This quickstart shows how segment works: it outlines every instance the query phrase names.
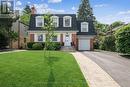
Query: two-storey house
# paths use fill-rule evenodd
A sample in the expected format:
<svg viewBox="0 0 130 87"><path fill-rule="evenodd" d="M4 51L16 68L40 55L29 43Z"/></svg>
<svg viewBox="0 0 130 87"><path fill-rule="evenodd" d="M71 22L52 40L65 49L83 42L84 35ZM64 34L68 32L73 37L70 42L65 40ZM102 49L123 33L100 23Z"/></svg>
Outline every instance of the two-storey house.
<svg viewBox="0 0 130 87"><path fill-rule="evenodd" d="M55 32L56 36L51 40L54 42L59 42L64 43L64 46L73 46L78 50L93 50L93 39L96 33L95 32L93 21L91 19L87 21L77 20L76 14L52 14L52 18L55 28L56 26ZM46 32L41 28L43 27L45 23L44 18L43 19L44 14L35 14L35 12L33 8L32 10L32 14L30 18L30 23L28 33L30 40L30 42L44 42L46 39Z"/></svg>

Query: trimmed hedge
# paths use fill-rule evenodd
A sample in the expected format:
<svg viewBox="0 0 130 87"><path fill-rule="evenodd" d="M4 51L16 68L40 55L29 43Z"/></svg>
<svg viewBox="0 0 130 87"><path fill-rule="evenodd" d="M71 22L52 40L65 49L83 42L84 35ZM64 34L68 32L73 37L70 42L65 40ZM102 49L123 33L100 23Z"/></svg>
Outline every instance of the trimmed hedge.
<svg viewBox="0 0 130 87"><path fill-rule="evenodd" d="M123 27L116 31L115 35L116 39L116 44L117 52L123 53L126 54L130 54L130 25L126 25L128 26Z"/></svg>
<svg viewBox="0 0 130 87"><path fill-rule="evenodd" d="M44 49L45 43L43 42L29 42L28 44L27 42L27 47L32 50L40 50ZM60 42L51 42L49 46L48 45L47 50L60 50L60 49L62 45ZM39 48L40 46L41 48L42 49Z"/></svg>

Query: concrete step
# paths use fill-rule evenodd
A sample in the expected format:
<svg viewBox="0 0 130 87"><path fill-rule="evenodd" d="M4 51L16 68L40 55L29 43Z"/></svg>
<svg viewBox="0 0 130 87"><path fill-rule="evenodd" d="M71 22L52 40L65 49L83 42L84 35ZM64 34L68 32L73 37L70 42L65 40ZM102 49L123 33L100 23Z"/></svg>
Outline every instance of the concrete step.
<svg viewBox="0 0 130 87"><path fill-rule="evenodd" d="M61 51L74 52L77 50L72 46L62 46L61 49Z"/></svg>

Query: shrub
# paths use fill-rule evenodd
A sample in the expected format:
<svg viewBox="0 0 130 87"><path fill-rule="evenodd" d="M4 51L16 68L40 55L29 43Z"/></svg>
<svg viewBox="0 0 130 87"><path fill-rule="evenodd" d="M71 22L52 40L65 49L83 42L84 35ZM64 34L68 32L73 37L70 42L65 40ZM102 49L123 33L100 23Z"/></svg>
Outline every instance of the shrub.
<svg viewBox="0 0 130 87"><path fill-rule="evenodd" d="M94 42L94 49L99 49L99 43L98 39L95 39Z"/></svg>
<svg viewBox="0 0 130 87"><path fill-rule="evenodd" d="M63 45L59 42L51 42L49 46L48 45L47 50L59 50L61 47Z"/></svg>
<svg viewBox="0 0 130 87"><path fill-rule="evenodd" d="M34 45L33 43L32 49L35 50L42 50L43 48L43 47L42 43L35 43Z"/></svg>
<svg viewBox="0 0 130 87"><path fill-rule="evenodd" d="M128 26L123 27L116 31L115 35L116 39L116 46L117 52L123 53L126 54L130 54L130 25L126 25Z"/></svg>
<svg viewBox="0 0 130 87"><path fill-rule="evenodd" d="M30 42L26 44L28 45L26 46L30 49L37 50L42 50L44 48L45 44L46 43L41 42L37 43L39 42ZM50 42L50 44L47 48L47 50L59 50L61 48L62 44L59 42ZM42 49L35 49L35 47L38 48L33 44L38 44L39 46L39 43L42 47Z"/></svg>
<svg viewBox="0 0 130 87"><path fill-rule="evenodd" d="M115 51L116 50L115 47L115 36L113 35L110 35L102 37L102 39L100 41L100 46L99 46L101 50L111 51Z"/></svg>
<svg viewBox="0 0 130 87"><path fill-rule="evenodd" d="M35 44L35 42L29 42L28 44L27 42L27 47L30 49L32 49L33 44Z"/></svg>
<svg viewBox="0 0 130 87"><path fill-rule="evenodd" d="M115 51L116 50L115 47L115 36L113 35L108 35L110 36L106 36L104 40L104 42L105 50L110 51Z"/></svg>
<svg viewBox="0 0 130 87"><path fill-rule="evenodd" d="M99 41L99 49L104 50L105 50L104 42L104 38L106 37L102 36Z"/></svg>

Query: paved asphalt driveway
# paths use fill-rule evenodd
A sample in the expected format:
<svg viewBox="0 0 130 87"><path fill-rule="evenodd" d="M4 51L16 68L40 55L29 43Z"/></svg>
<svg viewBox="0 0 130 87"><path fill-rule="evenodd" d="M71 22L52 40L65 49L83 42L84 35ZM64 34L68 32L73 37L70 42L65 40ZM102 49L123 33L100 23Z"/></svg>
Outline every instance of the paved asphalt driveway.
<svg viewBox="0 0 130 87"><path fill-rule="evenodd" d="M81 53L83 53L83 54L95 62L109 74L121 87L130 87L130 59L124 58L120 56L116 53L108 52L92 52L86 51Z"/></svg>

